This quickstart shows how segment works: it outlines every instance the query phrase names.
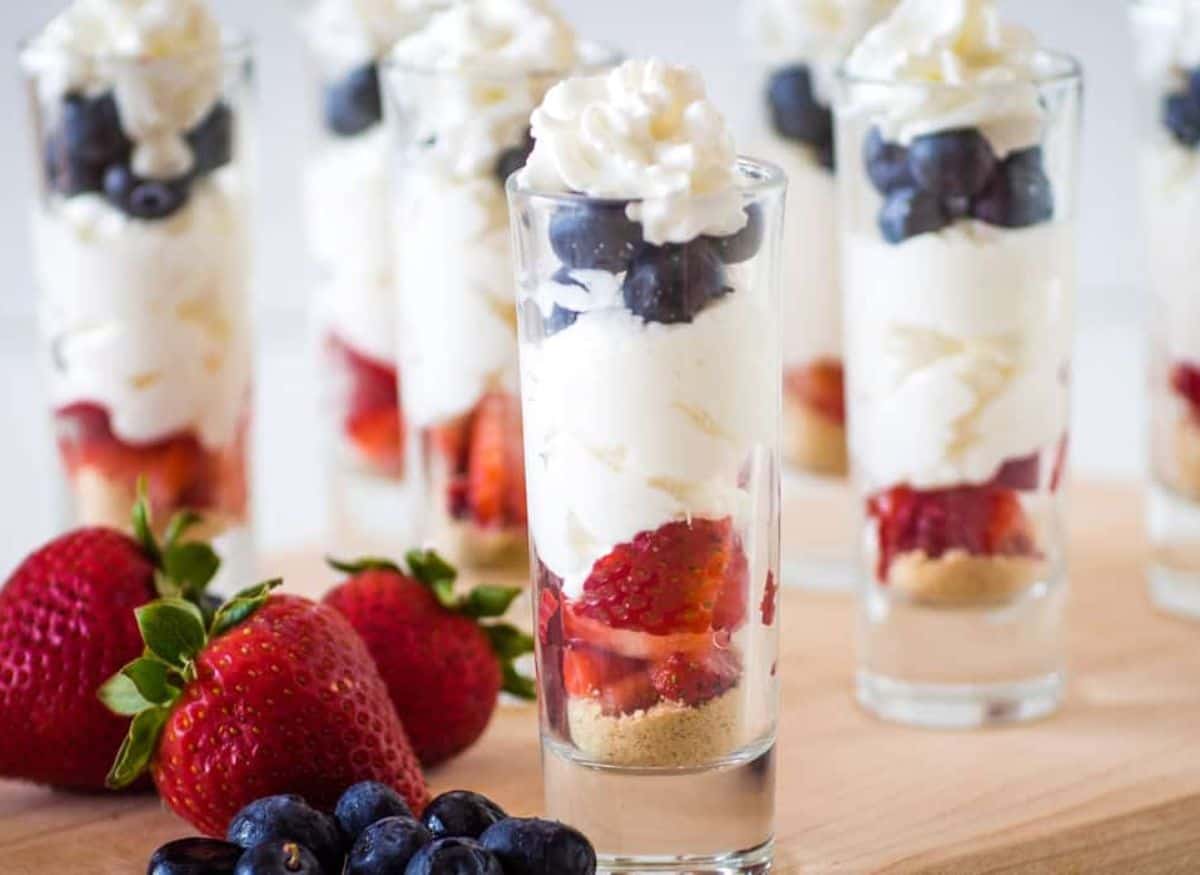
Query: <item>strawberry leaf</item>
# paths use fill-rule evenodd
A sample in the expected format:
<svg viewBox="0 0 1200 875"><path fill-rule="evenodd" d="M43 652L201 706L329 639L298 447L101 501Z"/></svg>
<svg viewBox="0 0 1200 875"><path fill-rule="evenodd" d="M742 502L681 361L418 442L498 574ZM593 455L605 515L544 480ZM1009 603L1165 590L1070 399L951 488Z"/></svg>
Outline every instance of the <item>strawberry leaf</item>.
<svg viewBox="0 0 1200 875"><path fill-rule="evenodd" d="M502 690L518 698L529 700L534 700L538 697L534 680L519 673L511 662L502 664L503 679Z"/></svg>
<svg viewBox="0 0 1200 875"><path fill-rule="evenodd" d="M493 650L501 661L511 661L534 651L535 645L533 638L510 624L493 624L482 627L490 642Z"/></svg>
<svg viewBox="0 0 1200 875"><path fill-rule="evenodd" d="M194 511L185 509L174 515L170 521L164 537L165 546L168 550L180 542L187 530L202 522L203 518Z"/></svg>
<svg viewBox="0 0 1200 875"><path fill-rule="evenodd" d="M133 716L148 708L152 707L153 703L148 700L142 695L133 681L124 674L119 672L103 684L98 692L98 698L109 710L118 715L125 716Z"/></svg>
<svg viewBox="0 0 1200 875"><path fill-rule="evenodd" d="M215 576L221 564L218 556L212 547L205 542L173 543L168 538L168 546L163 555L163 573L180 588L182 596L193 600L200 596L208 584Z"/></svg>
<svg viewBox="0 0 1200 875"><path fill-rule="evenodd" d="M165 707L152 707L138 713L133 719L127 734L106 779L106 784L112 789L121 789L130 785L146 770L157 746L157 742L170 713L170 709Z"/></svg>
<svg viewBox="0 0 1200 875"><path fill-rule="evenodd" d="M522 594L522 588L483 585L473 589L459 607L459 612L469 617L478 619L483 618L495 618L504 616L514 601Z"/></svg>
<svg viewBox="0 0 1200 875"><path fill-rule="evenodd" d="M163 663L155 659L144 657L130 663L122 669L119 675L129 680L136 688L140 696L152 705L167 705L173 702L181 692L180 687L172 683L173 678L171 670Z"/></svg>
<svg viewBox="0 0 1200 875"><path fill-rule="evenodd" d="M338 571L351 575L358 574L370 570L388 570L402 573L401 569L392 561L384 558L374 557L363 557L352 561L340 560L334 557L327 556L326 561L329 566Z"/></svg>
<svg viewBox="0 0 1200 875"><path fill-rule="evenodd" d="M282 579L275 579L257 585L240 592L218 610L213 619L210 630L210 637L215 638L227 632L246 620L268 600L271 591L282 584Z"/></svg>
<svg viewBox="0 0 1200 875"><path fill-rule="evenodd" d="M450 611L455 612L459 611L461 606L461 602L455 594L454 581L444 579L433 582L429 585L439 604L444 608Z"/></svg>
<svg viewBox="0 0 1200 875"><path fill-rule="evenodd" d="M406 562L413 577L430 587L435 587L444 582L451 584L451 588L457 577L457 570L433 550L413 550L406 554Z"/></svg>
<svg viewBox="0 0 1200 875"><path fill-rule="evenodd" d="M183 599L171 598L152 602L137 609L135 615L144 641L148 649L153 655L167 664L181 670L187 669L192 661L202 650L207 640L203 616L199 608L194 604Z"/></svg>
<svg viewBox="0 0 1200 875"><path fill-rule="evenodd" d="M146 482L144 477L138 479L137 488L137 498L133 506L131 514L132 528L134 536L149 559L157 566L161 563L161 553L153 531L151 511L146 491Z"/></svg>

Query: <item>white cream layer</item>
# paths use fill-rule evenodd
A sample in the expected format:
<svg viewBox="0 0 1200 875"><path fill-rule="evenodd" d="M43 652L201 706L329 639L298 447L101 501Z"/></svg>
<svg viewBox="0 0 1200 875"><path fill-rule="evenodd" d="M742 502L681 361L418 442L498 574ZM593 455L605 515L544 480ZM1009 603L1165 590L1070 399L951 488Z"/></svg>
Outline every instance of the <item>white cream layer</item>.
<svg viewBox="0 0 1200 875"><path fill-rule="evenodd" d="M1159 328L1165 339L1167 356L1173 361L1184 360L1200 364L1200 296L1197 292L1197 279L1200 275L1200 249L1195 245L1200 230L1200 153L1182 147L1164 137L1144 146L1142 157L1143 216L1147 222L1144 237L1147 249L1148 266L1155 295L1159 302Z"/></svg>

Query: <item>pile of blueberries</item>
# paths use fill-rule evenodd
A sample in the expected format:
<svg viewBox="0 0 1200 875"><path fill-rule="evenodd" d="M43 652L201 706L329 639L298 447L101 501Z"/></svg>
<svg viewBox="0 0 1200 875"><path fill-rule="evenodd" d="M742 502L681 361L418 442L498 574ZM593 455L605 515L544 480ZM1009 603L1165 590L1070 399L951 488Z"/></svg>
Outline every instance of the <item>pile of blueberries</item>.
<svg viewBox="0 0 1200 875"><path fill-rule="evenodd" d="M225 103L219 101L186 137L194 158L193 168L187 176L166 180L139 178L129 164L133 146L122 128L117 104L111 92L94 96L70 94L62 99L59 124L47 137L45 148L46 179L51 190L68 198L85 193L102 193L110 203L131 217L147 220L164 219L181 209L188 201L194 181L232 162L234 146L234 115Z"/></svg>
<svg viewBox="0 0 1200 875"><path fill-rule="evenodd" d="M147 875L594 875L597 864L594 848L580 832L560 823L537 819L510 818L498 805L481 795L467 791L450 791L433 800L419 820L396 792L379 783L362 782L345 791L332 816L311 807L298 795L269 796L249 804L231 820L226 840L186 837L158 848L149 864Z"/></svg>
<svg viewBox="0 0 1200 875"><path fill-rule="evenodd" d="M833 114L829 107L821 103L815 92L810 67L798 64L777 70L768 81L767 96L773 127L782 138L810 147L820 165L831 171L835 169L835 144Z"/></svg>
<svg viewBox="0 0 1200 875"><path fill-rule="evenodd" d="M558 208L550 220L549 233L551 247L563 265L555 277L562 284L585 285L572 277L572 270L592 270L624 275L622 290L626 308L647 322L667 324L690 323L701 310L732 291L727 281L726 266L749 261L758 251L763 241L763 216L756 204L746 209L747 223L742 230L728 237L702 236L686 243L655 246L644 241L641 225L627 218L625 201L582 202ZM573 325L579 314L557 305L543 324L547 336Z"/></svg>
<svg viewBox="0 0 1200 875"><path fill-rule="evenodd" d="M1188 71L1186 87L1182 90L1170 93L1163 99L1163 121L1175 140L1186 148L1200 148L1200 68Z"/></svg>
<svg viewBox="0 0 1200 875"><path fill-rule="evenodd" d="M895 245L922 234L940 231L960 219L972 218L1001 228L1023 228L1051 220L1054 213L1054 197L1040 145L1017 151L1000 160L983 134L975 128L965 128L940 131L915 138L909 146L886 141L877 127L867 137L863 156L872 185L886 198L878 219L883 238Z"/></svg>

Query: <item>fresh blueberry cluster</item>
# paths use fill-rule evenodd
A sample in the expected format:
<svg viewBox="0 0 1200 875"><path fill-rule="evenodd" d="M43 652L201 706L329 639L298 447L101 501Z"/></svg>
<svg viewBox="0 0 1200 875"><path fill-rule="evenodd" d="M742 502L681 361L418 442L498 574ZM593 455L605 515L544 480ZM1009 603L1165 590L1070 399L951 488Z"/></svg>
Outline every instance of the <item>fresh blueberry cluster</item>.
<svg viewBox="0 0 1200 875"><path fill-rule="evenodd" d="M273 796L254 801L234 817L225 840L186 837L158 848L150 862L147 875L368 875L594 875L597 864L594 848L580 832L562 824L546 820L511 818L490 799L468 791L452 791L435 798L418 820L398 793L381 784L366 781L349 788L341 797L332 816L309 806L302 798L293 795Z"/></svg>
<svg viewBox="0 0 1200 875"><path fill-rule="evenodd" d="M916 138L908 147L884 139L879 129L872 129L865 142L864 157L870 181L885 200L879 215L879 227L886 241L896 245L921 234L938 232L960 219L971 218L1009 229L1029 227L1052 219L1054 211L1054 197L1040 145L1015 152L1000 160L987 140L978 130L965 128L936 132Z"/></svg>
<svg viewBox="0 0 1200 875"><path fill-rule="evenodd" d="M1200 147L1200 67L1187 72L1187 83L1184 89L1170 93L1163 99L1163 121L1175 140L1184 147L1194 149Z"/></svg>
<svg viewBox="0 0 1200 875"><path fill-rule="evenodd" d="M767 96L774 128L779 135L787 139L810 147L819 163L832 172L835 168L835 145L832 109L820 102L815 92L811 70L805 65L799 64L780 69L773 74L768 83Z"/></svg>
<svg viewBox="0 0 1200 875"><path fill-rule="evenodd" d="M46 179L51 190L68 198L87 193L102 193L108 201L131 217L148 220L164 219L185 206L196 180L230 163L233 157L234 133L233 114L227 105L219 102L186 137L193 154L193 169L187 176L169 180L147 179L137 176L129 165L134 146L123 131L116 102L112 93L92 97L76 94L67 95L62 101L60 122L45 143Z"/></svg>
<svg viewBox="0 0 1200 875"><path fill-rule="evenodd" d="M572 276L572 272L589 270L624 275L622 287L626 308L647 322L667 324L690 323L705 307L731 292L725 267L750 260L758 252L763 240L763 216L757 205L746 209L747 223L742 230L728 237L702 236L686 243L655 245L644 242L641 224L628 219L624 201L599 201L560 207L551 218L549 232L551 247L564 266L554 275L557 282L587 287ZM549 336L574 324L579 314L557 305L542 325Z"/></svg>
<svg viewBox="0 0 1200 875"><path fill-rule="evenodd" d="M324 113L326 126L335 135L343 137L354 137L365 132L381 122L383 117L382 97L378 66L374 61L352 70L326 88Z"/></svg>

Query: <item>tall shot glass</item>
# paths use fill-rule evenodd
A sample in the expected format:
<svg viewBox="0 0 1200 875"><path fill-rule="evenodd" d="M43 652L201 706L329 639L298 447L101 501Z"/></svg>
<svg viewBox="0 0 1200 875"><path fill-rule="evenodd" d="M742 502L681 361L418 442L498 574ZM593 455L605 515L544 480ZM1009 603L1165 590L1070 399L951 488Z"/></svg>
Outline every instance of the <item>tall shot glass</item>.
<svg viewBox="0 0 1200 875"><path fill-rule="evenodd" d="M1200 103L1200 92L1193 83L1200 72L1200 59L1180 36L1200 29L1200 1L1172 2L1165 0L1137 0L1130 4L1139 78L1140 173L1152 322L1150 383L1151 415L1152 479L1148 499L1148 526L1152 547L1148 573L1151 597L1161 609L1200 619L1200 294L1196 293L1200 266L1195 241L1200 231Z"/></svg>
<svg viewBox="0 0 1200 875"><path fill-rule="evenodd" d="M530 190L515 175L509 182L518 287L520 347L533 574L537 584L538 669L547 807L551 816L573 824L591 836L608 871L757 871L770 860L774 810L774 767L778 688L779 439L781 396L777 273L785 182L780 170L744 159L736 170L750 220L743 236L654 247L626 217L627 202ZM556 246L593 245L614 256L603 270L566 270L556 254Z"/></svg>
<svg viewBox="0 0 1200 875"><path fill-rule="evenodd" d="M858 79L842 71L837 105L851 459L862 511L858 698L865 708L884 718L923 726L968 727L1035 718L1057 709L1063 685L1063 614L1067 585L1063 484L1068 432L1069 367L1075 287L1074 217L1081 78L1073 60L1043 52L1036 80L972 86ZM951 125L901 141L885 132L915 106L931 106L955 119L954 106L991 117L983 107L1035 106L1034 144L1009 142L1013 130ZM949 177L926 171L928 162L966 152L976 155L983 187L963 199L935 189Z"/></svg>
<svg viewBox="0 0 1200 875"><path fill-rule="evenodd" d="M66 489L62 525L101 525L126 528L139 481L143 481L159 528L177 511L195 511L204 521L192 534L214 539L225 565L215 587L236 586L253 564L249 490L249 438L251 407L249 96L252 62L249 42L229 36L219 57L190 55L154 59L77 56L33 41L21 55L32 112L38 191L33 211L34 273L40 296L41 343ZM149 179L138 174L138 154L158 134L164 105L182 128L172 140L189 168L170 179ZM91 70L90 88L69 88L61 73L70 70Z"/></svg>

